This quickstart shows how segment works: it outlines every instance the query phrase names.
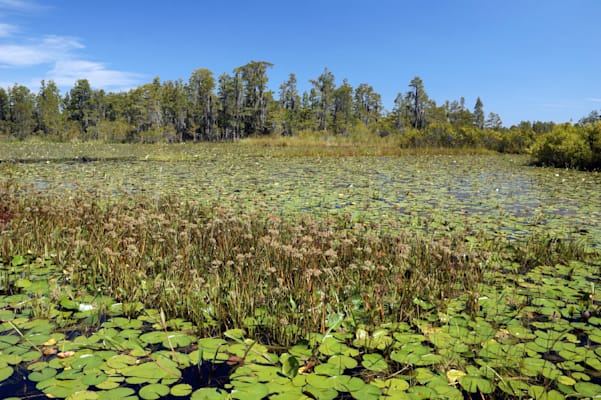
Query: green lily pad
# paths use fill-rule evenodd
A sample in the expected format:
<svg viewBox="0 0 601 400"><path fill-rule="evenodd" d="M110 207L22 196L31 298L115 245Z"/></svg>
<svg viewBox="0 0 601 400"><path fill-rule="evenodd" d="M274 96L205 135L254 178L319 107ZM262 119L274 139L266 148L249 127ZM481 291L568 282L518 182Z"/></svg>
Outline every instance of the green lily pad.
<svg viewBox="0 0 601 400"><path fill-rule="evenodd" d="M385 394L389 394L393 392L397 392L399 391L403 392L407 390L410 386L406 380L395 378L391 378L386 380L377 379L372 382L373 385L381 389Z"/></svg>
<svg viewBox="0 0 601 400"><path fill-rule="evenodd" d="M47 396L51 396L59 398L65 398L74 393L86 390L89 386L79 380L74 379L72 380L60 380L52 378L37 383L36 388L44 392Z"/></svg>
<svg viewBox="0 0 601 400"><path fill-rule="evenodd" d="M333 382L333 388L339 392L355 392L362 389L366 384L363 380L356 377L352 377L347 375L340 375L328 379Z"/></svg>
<svg viewBox="0 0 601 400"><path fill-rule="evenodd" d="M601 371L601 360L597 359L599 358L594 358L590 357L585 359L585 363L592 368L598 371Z"/></svg>
<svg viewBox="0 0 601 400"><path fill-rule="evenodd" d="M489 380L479 376L466 375L458 378L458 381L465 390L470 393L476 393L480 392L486 394L492 393L495 388L493 383Z"/></svg>
<svg viewBox="0 0 601 400"><path fill-rule="evenodd" d="M544 387L540 386L531 386L528 392L533 399L538 400L564 400L565 397L562 394L555 390L547 391Z"/></svg>
<svg viewBox="0 0 601 400"><path fill-rule="evenodd" d="M165 385L159 384L149 384L151 385L146 385L142 387L138 393L142 399L151 400L158 399L167 395L170 391L169 387Z"/></svg>
<svg viewBox="0 0 601 400"><path fill-rule="evenodd" d="M254 383L247 384L240 384L235 386L232 390L230 394L232 399L244 400L248 400L261 399L268 395L267 385Z"/></svg>
<svg viewBox="0 0 601 400"><path fill-rule="evenodd" d="M224 336L228 338L236 340L243 340L246 334L245 330L235 328L237 329L230 329L225 332L224 331Z"/></svg>
<svg viewBox="0 0 601 400"><path fill-rule="evenodd" d="M564 385L568 386L572 386L575 385L576 381L572 378L564 375L557 377L557 382Z"/></svg>
<svg viewBox="0 0 601 400"><path fill-rule="evenodd" d="M382 390L375 386L370 384L367 384L358 390L350 392L351 396L355 399L360 400L374 400L379 399L382 395Z"/></svg>
<svg viewBox="0 0 601 400"><path fill-rule="evenodd" d="M326 337L320 345L318 349L320 353L327 356L338 355L344 355L353 357L359 354L358 350L350 347L343 343L333 337Z"/></svg>
<svg viewBox="0 0 601 400"><path fill-rule="evenodd" d="M98 399L99 395L99 393L94 391L85 390L83 391L77 392L70 395L65 399L69 400L94 400Z"/></svg>
<svg viewBox="0 0 601 400"><path fill-rule="evenodd" d="M327 376L319 375L315 373L314 373L306 375L306 380L307 384L319 389L327 389L332 387L332 383Z"/></svg>
<svg viewBox="0 0 601 400"><path fill-rule="evenodd" d="M530 385L522 380L508 379L504 379L498 383L498 387L504 392L512 396L520 397L524 395L528 392Z"/></svg>
<svg viewBox="0 0 601 400"><path fill-rule="evenodd" d="M130 388L116 388L109 390L100 392L99 397L98 395L98 400L115 400L134 399L135 391Z"/></svg>
<svg viewBox="0 0 601 400"><path fill-rule="evenodd" d="M3 366L5 367L0 367L0 382L1 382L7 379L12 375L14 371L13 367L9 366Z"/></svg>
<svg viewBox="0 0 601 400"><path fill-rule="evenodd" d="M192 400L224 400L228 398L228 394L216 388L202 388L193 392L190 398Z"/></svg>
<svg viewBox="0 0 601 400"><path fill-rule="evenodd" d="M338 375L342 375L343 371L347 369L351 369L356 368L358 364L357 360L351 357L343 355L334 355L329 358L327 363L335 366L338 371Z"/></svg>
<svg viewBox="0 0 601 400"><path fill-rule="evenodd" d="M184 347L188 346L196 340L195 338L186 334L179 332L170 332L165 335L164 334L162 343L164 347L169 348L173 345L173 348Z"/></svg>
<svg viewBox="0 0 601 400"><path fill-rule="evenodd" d="M49 379L53 377L57 374L57 370L52 368L46 367L42 369L37 371L32 372L28 375L28 379L34 382L40 382Z"/></svg>
<svg viewBox="0 0 601 400"><path fill-rule="evenodd" d="M382 355L375 353L370 354L364 354L361 365L365 368L372 371L380 372L388 370L388 365L386 361Z"/></svg>
<svg viewBox="0 0 601 400"><path fill-rule="evenodd" d="M108 379L107 375L99 371L92 371L90 372L86 372L82 379L82 382L88 385L92 386L96 386L101 384Z"/></svg>
<svg viewBox="0 0 601 400"><path fill-rule="evenodd" d="M181 376L181 372L173 361L164 358L160 358L154 362L146 362L141 364L124 367L120 371L123 376L145 379L178 378Z"/></svg>
<svg viewBox="0 0 601 400"><path fill-rule="evenodd" d="M184 397L189 396L192 391L192 386L188 384L178 384L171 387L170 392L172 396L180 397Z"/></svg>
<svg viewBox="0 0 601 400"><path fill-rule="evenodd" d="M110 390L115 389L120 387L122 382L124 382L125 378L118 376L112 376L105 380L105 381L95 385L99 390Z"/></svg>
<svg viewBox="0 0 601 400"><path fill-rule="evenodd" d="M307 391L314 399L321 400L334 400L338 396L338 392L336 390L328 388L317 388L311 385L307 385L304 389L306 393Z"/></svg>
<svg viewBox="0 0 601 400"><path fill-rule="evenodd" d="M116 355L106 360L106 365L111 368L118 370L122 370L122 369L137 363L137 358L127 355Z"/></svg>
<svg viewBox="0 0 601 400"><path fill-rule="evenodd" d="M588 382L579 382L574 385L574 389L575 389L577 393L583 396L588 397L598 396L601 392L601 385L596 384Z"/></svg>
<svg viewBox="0 0 601 400"><path fill-rule="evenodd" d="M139 338L143 343L150 344L157 344L162 343L165 338L166 334L165 332L161 331L151 331L153 332L148 332L143 334L139 336Z"/></svg>

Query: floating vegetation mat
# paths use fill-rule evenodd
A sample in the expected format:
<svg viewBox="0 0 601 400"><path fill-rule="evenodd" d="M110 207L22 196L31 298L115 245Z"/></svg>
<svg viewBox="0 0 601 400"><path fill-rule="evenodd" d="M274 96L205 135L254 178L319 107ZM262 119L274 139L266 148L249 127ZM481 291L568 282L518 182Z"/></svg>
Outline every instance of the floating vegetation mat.
<svg viewBox="0 0 601 400"><path fill-rule="evenodd" d="M85 143L77 146L56 145L47 147L35 146L28 153L24 147L11 152L6 144L5 160L15 159L28 160L28 163L0 162L0 174L45 191L62 193L88 191L97 194L142 194L152 197L174 195L212 205L217 204L241 211L257 210L285 216L309 214L315 217L348 214L354 218L376 222L384 226L396 221L412 225L413 229L440 231L455 229L467 226L503 237L522 238L537 230L561 236L583 238L601 246L601 174L556 169L527 167L528 158L524 156L484 155L435 155L392 157L373 157L295 156L294 148L247 147L235 144L154 146L144 145L93 145Z"/></svg>
<svg viewBox="0 0 601 400"><path fill-rule="evenodd" d="M0 393L7 398L119 399L123 398L262 399L595 398L601 395L600 207L599 174L524 167L525 159L504 156L284 157L278 151L228 146L169 147L161 154L148 153L161 147L134 146L94 152L90 146L42 156L43 161L1 163L0 196ZM36 158L31 154L12 157L22 161Z"/></svg>
<svg viewBox="0 0 601 400"><path fill-rule="evenodd" d="M482 285L480 293L467 293L438 305L414 299L422 313L409 323L386 323L373 327L356 324L350 315L330 313L324 333L309 333L294 345L285 347L264 344L249 336L250 327L230 329L215 337L198 337L196 326L180 318L167 319L162 311L120 303L107 296L84 294L69 285L64 272L47 260L30 260L16 257L9 263L1 266L4 295L0 296L0 390L17 398L34 398L42 394L49 397L79 399L155 398L234 399L351 398L362 399L393 398L442 398L461 399L472 394L503 397L558 398L575 397L591 398L601 393L601 321L595 289L598 285L598 265L577 262L551 267L536 267L524 275L500 273L497 285Z"/></svg>

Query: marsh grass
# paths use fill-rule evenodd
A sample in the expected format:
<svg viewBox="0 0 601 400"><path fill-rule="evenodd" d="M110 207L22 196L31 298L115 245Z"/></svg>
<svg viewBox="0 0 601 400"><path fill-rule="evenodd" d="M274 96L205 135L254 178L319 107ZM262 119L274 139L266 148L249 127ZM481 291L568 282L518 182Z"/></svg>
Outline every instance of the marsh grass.
<svg viewBox="0 0 601 400"><path fill-rule="evenodd" d="M14 141L0 141L0 162L54 162L104 160L179 161L196 161L224 151L237 156L266 157L341 157L364 156L439 155L495 154L491 150L476 148L449 148L437 147L409 148L403 147L402 138L397 136L381 137L372 134L348 136L330 135L312 132L305 132L296 136L259 136L246 138L235 142L192 144L124 144L93 141L66 143L57 143L38 140Z"/></svg>
<svg viewBox="0 0 601 400"><path fill-rule="evenodd" d="M349 157L356 156L391 156L414 155L454 155L477 154L493 154L493 151L481 148L473 148L413 147L406 147L402 136L391 136L381 137L375 134L337 135L308 131L304 131L295 136L263 136L249 137L240 141L240 146L262 149L269 152L274 156L284 156L289 157L300 156L304 157L329 156Z"/></svg>
<svg viewBox="0 0 601 400"><path fill-rule="evenodd" d="M4 183L2 187L2 202L12 217L3 225L2 255L31 254L53 258L56 264L62 266L74 286L114 297L128 305L143 303L146 307L165 310L169 317L182 316L196 324L201 335L219 334L229 328L244 326L265 340L288 345L310 332L324 332L330 315L345 314L354 325L363 324L373 326L387 322L407 321L419 311L414 299L437 304L460 292L473 290L480 280L490 255L469 250L460 235L435 240L400 226L383 233L377 224L356 222L345 216L316 220L306 216L290 221L270 214L236 212L219 206L208 207L173 196L154 198L127 195L102 198L84 192L61 196L34 192L14 184Z"/></svg>

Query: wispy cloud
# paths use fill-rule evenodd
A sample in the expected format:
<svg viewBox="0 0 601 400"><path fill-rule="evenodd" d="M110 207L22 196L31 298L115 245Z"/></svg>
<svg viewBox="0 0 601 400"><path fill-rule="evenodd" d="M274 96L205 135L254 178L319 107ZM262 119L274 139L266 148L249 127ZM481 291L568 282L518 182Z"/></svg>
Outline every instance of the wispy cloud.
<svg viewBox="0 0 601 400"><path fill-rule="evenodd" d="M92 87L114 90L119 90L131 88L141 81L145 76L131 72L112 69L105 62L92 61L81 55L85 48L84 44L77 38L65 36L49 35L36 38L26 38L19 41L9 35L5 35L4 40L0 41L0 67L4 69L47 68L46 74L38 79L54 80L59 87L70 87L79 79L88 79ZM6 32L16 31L16 27L6 26ZM3 39L1 34L3 25L0 25L0 39Z"/></svg>
<svg viewBox="0 0 601 400"><path fill-rule="evenodd" d="M72 85L79 79L87 79L93 87L112 88L122 89L134 87L143 77L143 75L130 72L116 70L108 68L105 63L88 61L84 60L73 59L71 60L59 60L55 62L54 67L48 72L48 78L53 80L60 86L67 86Z"/></svg>
<svg viewBox="0 0 601 400"><path fill-rule="evenodd" d="M40 39L23 44L7 43L9 44L0 44L0 65L7 67L15 67L30 66L42 64L50 64L66 57L71 57L72 50L85 48L77 39L52 35L43 37Z"/></svg>
<svg viewBox="0 0 601 400"><path fill-rule="evenodd" d="M26 30L9 22L5 22L8 15L16 13L25 14L43 12L53 6L40 5L37 0L0 0L0 68L3 72L3 79L8 78L11 70L22 77L24 72L31 70L30 82L19 82L31 86L36 86L42 79L55 81L59 87L71 87L78 79L88 79L92 87L114 90L128 89L139 83L145 77L140 74L111 68L107 63L97 60L92 60L82 40L75 37L59 35L32 35L25 37L16 34Z"/></svg>
<svg viewBox="0 0 601 400"><path fill-rule="evenodd" d="M586 99L588 100L586 101L597 103L601 103L601 98L591 97Z"/></svg>

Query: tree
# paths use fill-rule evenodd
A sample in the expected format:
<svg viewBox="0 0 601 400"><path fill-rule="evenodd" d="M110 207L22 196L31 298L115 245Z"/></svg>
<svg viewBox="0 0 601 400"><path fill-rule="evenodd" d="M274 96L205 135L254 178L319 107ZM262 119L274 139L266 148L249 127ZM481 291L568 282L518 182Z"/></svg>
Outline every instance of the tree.
<svg viewBox="0 0 601 400"><path fill-rule="evenodd" d="M88 79L81 79L76 82L74 87L70 90L65 100L66 106L66 112L69 120L77 122L80 129L80 133L85 133L92 123L93 119L94 107L92 99L92 91Z"/></svg>
<svg viewBox="0 0 601 400"><path fill-rule="evenodd" d="M215 121L214 98L213 91L215 87L215 80L211 71L207 69L201 68L195 70L190 77L188 83L190 110L194 140L196 141L197 137L196 132L200 133L204 140L213 140L215 137Z"/></svg>
<svg viewBox="0 0 601 400"><path fill-rule="evenodd" d="M7 92L4 88L0 87L0 134L8 133L9 129L10 109L9 97Z"/></svg>
<svg viewBox="0 0 601 400"><path fill-rule="evenodd" d="M393 124L397 130L401 131L410 125L411 118L409 114L410 108L408 104L407 105L408 100L401 91L395 98L394 102L394 106L392 111L389 116L389 118L392 118Z"/></svg>
<svg viewBox="0 0 601 400"><path fill-rule="evenodd" d="M38 129L46 135L58 136L60 132L60 108L61 98L59 90L55 83L51 80L46 83L43 79L40 86L40 90L36 98L36 116Z"/></svg>
<svg viewBox="0 0 601 400"><path fill-rule="evenodd" d="M312 87L309 92L303 91L301 98L299 118L299 124L301 129L305 129L313 131L317 130L318 126L318 104L316 90Z"/></svg>
<svg viewBox="0 0 601 400"><path fill-rule="evenodd" d="M178 141L183 142L187 126L188 109L190 106L187 96L188 89L181 79L174 81L167 81L163 83L161 90L161 105L163 117L163 127L165 130L165 139L170 142L174 141L177 137ZM194 130L194 138L196 141L196 131Z"/></svg>
<svg viewBox="0 0 601 400"><path fill-rule="evenodd" d="M474 125L474 119L473 115L465 106L465 100L462 96L459 101L454 100L447 106L448 110L447 109L448 122L455 127L466 127Z"/></svg>
<svg viewBox="0 0 601 400"><path fill-rule="evenodd" d="M279 103L282 113L283 133L286 135L292 135L298 128L300 114L301 100L297 88L297 82L295 74L291 73L288 80L282 83L280 87L279 99Z"/></svg>
<svg viewBox="0 0 601 400"><path fill-rule="evenodd" d="M355 90L354 97L354 109L356 118L360 121L367 127L378 121L382 107L380 95L374 91L373 87L365 83L361 83Z"/></svg>
<svg viewBox="0 0 601 400"><path fill-rule="evenodd" d="M480 98L481 97L478 97L474 106L473 116L474 120L474 125L481 129L484 128L485 116L483 108L483 104Z"/></svg>
<svg viewBox="0 0 601 400"><path fill-rule="evenodd" d="M601 111L592 110L586 117L581 118L578 122L579 125L582 125L593 124L598 121L601 121Z"/></svg>
<svg viewBox="0 0 601 400"><path fill-rule="evenodd" d="M237 68L235 70L242 80L244 92L244 130L246 135L257 133L265 133L268 131L266 122L267 120L267 109L268 103L267 88L268 78L266 72L268 68L274 65L264 61L251 61L245 65Z"/></svg>
<svg viewBox="0 0 601 400"><path fill-rule="evenodd" d="M11 128L12 134L22 140L32 133L35 125L34 112L35 97L27 87L15 84L9 91L8 95L9 101L9 109Z"/></svg>
<svg viewBox="0 0 601 400"><path fill-rule="evenodd" d="M218 78L218 98L220 107L219 111L218 126L220 130L220 139L238 139L241 133L242 123L243 92L239 73L235 73L234 76L223 74Z"/></svg>
<svg viewBox="0 0 601 400"><path fill-rule="evenodd" d="M353 100L353 89L346 79L344 79L342 84L333 91L333 107L332 130L337 134L348 134L354 125Z"/></svg>
<svg viewBox="0 0 601 400"><path fill-rule="evenodd" d="M485 129L486 128L493 129L498 129L502 127L502 122L500 117L497 113L490 112L484 124Z"/></svg>
<svg viewBox="0 0 601 400"><path fill-rule="evenodd" d="M426 110L430 103L428 96L425 91L422 79L416 76L411 81L409 85L410 89L406 96L406 105L409 109L409 112L411 116L411 123L412 127L419 130L425 128L427 123L426 114Z"/></svg>
<svg viewBox="0 0 601 400"><path fill-rule="evenodd" d="M333 95L335 88L335 76L326 67L321 75L315 80L310 81L313 85L312 98L313 102L312 106L316 112L318 124L317 130L325 130L331 123L333 107Z"/></svg>

